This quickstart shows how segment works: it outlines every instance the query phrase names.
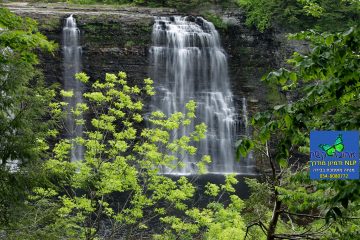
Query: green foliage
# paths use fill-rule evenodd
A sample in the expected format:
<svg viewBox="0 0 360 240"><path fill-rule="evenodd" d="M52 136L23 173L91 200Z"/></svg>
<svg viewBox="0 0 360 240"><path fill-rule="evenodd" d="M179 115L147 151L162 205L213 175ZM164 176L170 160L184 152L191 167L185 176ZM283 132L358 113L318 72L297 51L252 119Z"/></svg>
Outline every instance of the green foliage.
<svg viewBox="0 0 360 240"><path fill-rule="evenodd" d="M317 3L313 1L309 0L298 0L303 6L303 8L306 13L307 14L316 17L320 17L323 13L324 9Z"/></svg>
<svg viewBox="0 0 360 240"><path fill-rule="evenodd" d="M243 239L245 235L245 224L244 220L239 213L244 207L244 202L237 196L233 194L234 190L234 186L237 182L236 178L232 175L228 175L225 180L225 184L219 186L209 183L206 187L205 193L209 195L215 201L210 201L204 209L194 207L185 211L185 218L175 217L177 216L165 217L161 219L165 226L165 232L161 235L154 235L155 239L193 239L197 236L203 239ZM225 193L229 198L229 203L227 207L219 201Z"/></svg>
<svg viewBox="0 0 360 240"><path fill-rule="evenodd" d="M43 126L41 119L44 115L43 108L52 93L46 91L42 84L41 75L35 70L34 66L38 61L35 51L39 49L46 51L52 51L56 46L52 43L47 41L45 37L38 32L36 28L36 23L28 18L24 19L13 14L8 10L0 8L0 72L1 76L0 80L0 84L2 91L0 95L0 161L3 166L10 159L14 159L21 160L34 158L39 152L37 141L41 141L42 136L37 135L43 132Z"/></svg>
<svg viewBox="0 0 360 240"><path fill-rule="evenodd" d="M130 40L126 42L124 46L126 48L130 48L134 46L135 45L134 41Z"/></svg>
<svg viewBox="0 0 360 240"><path fill-rule="evenodd" d="M161 7L167 7L174 8L180 11L186 12L190 12L196 9L200 9L205 8L212 5L219 6L223 8L226 8L235 4L233 0L216 1L218 0L66 0L66 2L76 4L94 4L98 3L118 5L127 6L125 5L132 6L142 6L158 8ZM54 0L38 0L41 2L48 2Z"/></svg>
<svg viewBox="0 0 360 240"><path fill-rule="evenodd" d="M271 27L280 26L288 30L293 31L306 30L304 29L313 28L324 31L331 31L333 32L346 29L355 23L355 22L359 17L359 10L360 4L358 1L326 0L313 1L307 0L292 0L288 1L278 0L271 0L267 1L263 0L237 0L237 4L246 11L246 24L249 26L255 26L258 30L262 32Z"/></svg>
<svg viewBox="0 0 360 240"><path fill-rule="evenodd" d="M65 1L73 4L82 4L86 5L95 4L99 2L95 0L67 0L69 1Z"/></svg>
<svg viewBox="0 0 360 240"><path fill-rule="evenodd" d="M24 199L26 204L17 207L12 210L11 214L14 220L5 226L2 226L0 232L5 239L18 240L27 239L31 240L44 239L58 239L62 234L62 230L55 225L56 212L60 207L48 198L57 195L54 191L41 187L37 187L33 190L38 195ZM38 170L36 178L39 178L40 171ZM38 186L42 184L38 184Z"/></svg>
<svg viewBox="0 0 360 240"><path fill-rule="evenodd" d="M207 11L204 15L204 16L208 21L212 22L217 29L222 29L226 30L228 26L222 19L220 16L214 13L208 12Z"/></svg>
<svg viewBox="0 0 360 240"><path fill-rule="evenodd" d="M247 156L254 147L254 143L251 140L244 137L245 138L243 138L239 140L235 143L236 151L236 158L239 159L240 159L240 156Z"/></svg>
<svg viewBox="0 0 360 240"><path fill-rule="evenodd" d="M290 35L290 39L309 40L312 45L309 54L302 54L295 52L289 62L291 69L282 68L265 76L264 81L279 88L285 94L292 97L290 102L275 106L270 110L256 114L252 121L255 130L253 144L242 144L242 153L251 150L251 146L258 148L264 157L268 158L272 166L273 176L271 182L274 189L274 199L282 204L282 208L290 218L304 218L313 224L314 229L320 229L329 222L336 221L337 229L325 236L329 238L337 234L343 233L346 229L358 227L358 222L352 219L358 211L353 208L359 204L360 197L358 181L310 181L307 166L292 173L293 154L297 154L301 158L308 158L309 150L309 132L314 129L333 130L348 130L359 129L359 105L358 101L360 96L359 73L360 29L356 26L345 32L334 34L309 31ZM290 234L279 230L276 234ZM312 230L312 234L318 236L316 231ZM338 225L338 221L342 221L343 225ZM275 145L274 149L268 149Z"/></svg>
<svg viewBox="0 0 360 240"><path fill-rule="evenodd" d="M246 178L245 181L246 183L249 187L251 193L250 197L246 201L246 212L247 212L251 213L247 216L252 218L251 219L253 220L249 220L250 222L255 219L261 219L267 216L269 211L271 207L271 205L268 200L271 196L272 194L271 187L268 183L264 182L262 183L260 182L256 179Z"/></svg>
<svg viewBox="0 0 360 240"><path fill-rule="evenodd" d="M303 145L307 146L308 140L303 133L311 129L352 129L357 128L357 116L356 112L357 104L355 100L358 93L358 83L359 77L355 70L358 66L357 51L358 53L359 32L358 28L353 28L342 34L317 33L313 31L290 35L291 38L311 40L313 45L311 52L306 56L296 52L288 62L293 65L294 69L290 70L283 68L277 71L270 73L265 79L268 83L279 85L284 92L291 92L302 93L301 97L291 103L287 104L277 105L272 110L256 115L253 120L253 124L260 126L259 132L260 140L264 143L270 139L270 133L276 132L279 137L281 132L288 138L278 143L278 154L277 159L286 159L290 156L288 150L292 146ZM352 111L352 118L343 118L342 116L349 115Z"/></svg>
<svg viewBox="0 0 360 240"><path fill-rule="evenodd" d="M52 98L54 92L45 88L42 80L42 76L40 72L36 70L35 65L39 62L36 53L39 51L53 51L56 45L51 42L47 41L46 37L37 31L36 22L28 18L22 18L15 15L6 9L0 7L0 130L0 225L6 227L18 219L12 213L18 212L21 205L27 192L43 178L34 174L39 169L38 160L43 154L47 147L45 140L50 122L45 121L48 101ZM18 170L11 169L11 163Z"/></svg>
<svg viewBox="0 0 360 240"><path fill-rule="evenodd" d="M261 0L254 1L250 0L238 0L238 2L239 6L246 9L247 13L246 23L248 26L255 25L259 31L263 32L266 29L270 27L273 8L273 1Z"/></svg>
<svg viewBox="0 0 360 240"><path fill-rule="evenodd" d="M186 104L187 113L175 113L168 116L159 111L151 113L149 120L154 128L145 128L140 125L143 121L143 104L140 97L154 95L151 79L145 79L143 87L127 85L126 73L106 74L104 81L97 80L91 84L90 92L82 94L88 103L79 104L71 111L79 121L88 111L92 111L92 118L77 122L87 127L83 138L69 139L61 139L54 145L50 159L43 164L48 180L47 187L35 188L32 194L28 197L29 217L37 211L39 220L30 225L28 230L7 231L8 237L16 234L33 239L43 236L59 236L71 239L95 239L104 237L104 225L111 236L135 237L148 230L150 222L157 220L167 227L162 235L160 229L154 229L153 233L158 233L155 238L164 239L181 235L181 239L190 239L195 235L203 235L210 239L226 238L231 239L244 235L244 223L239 213L244 203L236 196L231 194L237 181L233 176L228 176L224 184L220 186L210 185L207 192L214 198L229 192L231 203L226 207L218 202L212 202L204 209L188 206L188 201L193 198L196 188L185 176L175 180L160 174L159 170L165 167L174 169L182 166L180 156L196 154L196 148L192 145L205 137L206 128L204 124L196 125L190 135L174 139L170 138L174 129L188 127L195 117L196 103L192 101ZM75 144L84 146L86 150L82 160L70 162L70 153ZM66 105L66 103L50 103L55 119L60 116L59 109ZM89 84L89 77L83 73L76 74L78 80ZM206 163L210 162L210 156L204 156L198 170L204 170ZM61 95L67 98L73 97L72 91L61 91ZM17 226L28 223L29 218L24 218ZM49 209L43 209L48 203ZM45 231L49 235L43 235Z"/></svg>

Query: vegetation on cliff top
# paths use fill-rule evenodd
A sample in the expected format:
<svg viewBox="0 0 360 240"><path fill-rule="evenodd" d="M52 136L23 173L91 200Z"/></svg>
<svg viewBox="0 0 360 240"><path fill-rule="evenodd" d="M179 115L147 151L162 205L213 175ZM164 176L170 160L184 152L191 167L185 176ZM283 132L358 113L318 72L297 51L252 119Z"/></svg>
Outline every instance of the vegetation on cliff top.
<svg viewBox="0 0 360 240"><path fill-rule="evenodd" d="M308 0L228 0L221 1L215 0L120 0L62 0L71 4L104 4L125 6L165 7L174 8L185 13L197 13L206 17L219 29L225 29L227 26L216 12L220 9L229 9L240 8L245 10L246 22L247 26L255 26L258 30L262 32L269 28L278 27L283 30L295 32L312 28L321 31L329 31L333 32L342 31L355 24L360 17L360 3L356 0L320 0L316 1ZM34 0L34 2L54 2L51 0Z"/></svg>
<svg viewBox="0 0 360 240"><path fill-rule="evenodd" d="M287 1L281 0L237 0L238 5L246 10L246 24L249 26L254 26L262 32L271 27L277 26L286 30L294 31L305 30L311 28L321 31L329 31L333 32L345 30L346 29L357 23L360 16L360 2L356 0L321 0L317 1L305 0L291 0Z"/></svg>

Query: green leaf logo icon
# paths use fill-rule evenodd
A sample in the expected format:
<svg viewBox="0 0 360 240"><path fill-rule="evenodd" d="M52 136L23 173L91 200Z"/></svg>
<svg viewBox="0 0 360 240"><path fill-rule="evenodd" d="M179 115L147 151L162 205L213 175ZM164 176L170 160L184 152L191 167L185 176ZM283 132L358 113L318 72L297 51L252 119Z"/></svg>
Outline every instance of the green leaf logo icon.
<svg viewBox="0 0 360 240"><path fill-rule="evenodd" d="M334 152L342 152L344 150L344 146L342 136L343 135L339 134L335 141L334 145L322 144L319 145L320 148L325 151L328 156L332 156L336 153Z"/></svg>

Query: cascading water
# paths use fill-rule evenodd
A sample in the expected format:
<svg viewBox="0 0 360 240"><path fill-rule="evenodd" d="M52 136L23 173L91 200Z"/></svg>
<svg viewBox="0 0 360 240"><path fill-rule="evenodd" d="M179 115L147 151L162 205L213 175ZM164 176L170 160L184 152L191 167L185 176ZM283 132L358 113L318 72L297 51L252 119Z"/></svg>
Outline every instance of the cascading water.
<svg viewBox="0 0 360 240"><path fill-rule="evenodd" d="M77 137L82 137L83 133L83 129L81 125L76 125L76 120L72 114L70 114L72 108L75 108L77 103L82 103L82 84L75 79L75 74L81 71L81 55L82 49L79 43L80 36L80 32L77 27L75 18L71 15L65 19L65 24L63 28L63 56L64 70L63 74L64 80L64 89L67 91L72 90L74 95L69 101L67 97L68 103L67 109L68 115L65 123L66 127L67 137L70 139L74 139ZM83 147L74 143L71 152L71 161L75 161L81 159L83 155Z"/></svg>
<svg viewBox="0 0 360 240"><path fill-rule="evenodd" d="M251 135L251 133L248 121L248 117L247 102L245 97L243 97L242 100L242 119L243 131L246 137L250 137ZM253 153L251 150L250 153L243 159L242 160L245 164L242 165L242 171L247 173L251 173L255 172L256 165L255 167L254 163L253 158Z"/></svg>
<svg viewBox="0 0 360 240"><path fill-rule="evenodd" d="M219 36L213 24L200 17L156 17L153 29L153 45L151 49L151 58L153 66L152 77L155 81L155 86L158 94L152 99L152 109L160 109L167 115L179 111L184 112L186 103L190 100L194 100L198 103L197 122L205 122L208 128L207 136L198 147L198 155L183 158L186 167L172 171L164 170L164 173L189 174L196 172L196 163L201 155L208 154L212 156L212 162L208 168L209 173L245 173L239 163L235 161L234 146L236 131L236 114L229 85L228 68L226 55L220 44ZM178 137L189 134L193 125L177 131L173 134Z"/></svg>

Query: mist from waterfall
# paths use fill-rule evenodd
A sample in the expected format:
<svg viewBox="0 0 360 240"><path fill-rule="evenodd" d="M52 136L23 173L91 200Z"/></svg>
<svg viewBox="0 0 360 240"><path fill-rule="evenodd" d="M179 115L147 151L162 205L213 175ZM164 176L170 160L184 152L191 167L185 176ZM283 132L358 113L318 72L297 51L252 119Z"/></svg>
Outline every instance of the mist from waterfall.
<svg viewBox="0 0 360 240"><path fill-rule="evenodd" d="M240 163L235 161L234 147L237 119L229 84L227 56L221 46L219 36L213 24L200 17L176 17L156 17L152 32L153 44L150 51L152 66L151 76L154 80L157 93L152 99L152 110L160 110L168 115L179 111L184 112L186 103L190 100L196 101L198 105L196 123L204 122L208 128L207 136L198 146L198 153L193 156L181 156L186 166L175 170L163 169L163 173L182 174L196 173L196 164L202 155L209 154L212 158L212 162L208 167L208 173L244 173L245 168L240 167ZM173 136L178 137L189 134L193 130L194 124L186 128L175 131Z"/></svg>
<svg viewBox="0 0 360 240"><path fill-rule="evenodd" d="M76 120L71 112L71 109L76 107L76 103L82 103L82 86L81 82L75 79L75 74L81 71L81 57L82 49L80 43L80 32L77 27L75 18L71 15L65 19L65 22L62 33L63 33L63 43L62 47L63 53L63 59L64 69L63 73L64 85L64 90L67 91L72 90L74 94L73 98L68 98L64 99L68 102L67 111L68 115L65 122L67 138L69 139L73 139L71 154L71 161L81 160L83 156L83 146L78 145L73 142L76 137L82 137L83 133L83 127L80 125L76 125Z"/></svg>

